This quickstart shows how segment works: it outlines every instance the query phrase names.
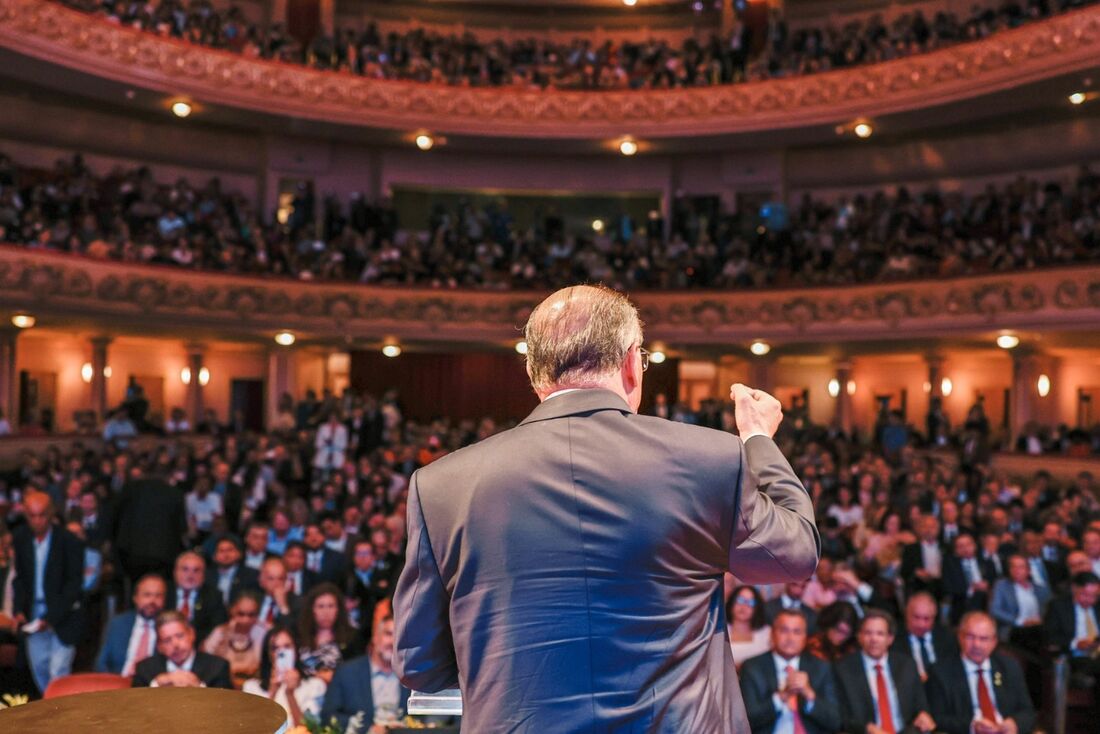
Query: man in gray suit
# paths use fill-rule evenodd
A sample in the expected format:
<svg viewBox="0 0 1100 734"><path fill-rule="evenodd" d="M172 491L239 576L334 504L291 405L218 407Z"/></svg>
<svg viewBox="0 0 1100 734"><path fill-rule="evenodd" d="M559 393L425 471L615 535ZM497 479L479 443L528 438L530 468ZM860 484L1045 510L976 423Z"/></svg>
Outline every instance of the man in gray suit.
<svg viewBox="0 0 1100 734"><path fill-rule="evenodd" d="M809 496L771 438L783 417L779 403L768 394L736 384L732 389L740 438L723 432L637 415L646 361L638 312L626 297L602 287L579 286L555 292L534 310L526 327L527 369L541 404L518 426L432 463L412 476L408 505L408 559L395 593L396 643L395 670L409 688L429 692L459 686L464 698L463 731L488 732L749 732L729 645L722 604L723 573L728 570L747 583L802 581L813 573L821 550Z"/></svg>

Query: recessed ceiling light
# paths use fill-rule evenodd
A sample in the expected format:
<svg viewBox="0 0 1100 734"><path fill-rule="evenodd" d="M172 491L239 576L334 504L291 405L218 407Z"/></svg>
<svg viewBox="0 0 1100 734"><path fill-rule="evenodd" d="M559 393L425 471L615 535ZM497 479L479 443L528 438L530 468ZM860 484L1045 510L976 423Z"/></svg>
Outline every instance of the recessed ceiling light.
<svg viewBox="0 0 1100 734"><path fill-rule="evenodd" d="M185 118L191 115L193 109L191 104L185 101L178 101L172 104L171 109L174 115L180 118Z"/></svg>
<svg viewBox="0 0 1100 734"><path fill-rule="evenodd" d="M1003 334L997 337L996 342L997 346L1006 350L1015 348L1020 342L1019 337L1011 334Z"/></svg>
<svg viewBox="0 0 1100 734"><path fill-rule="evenodd" d="M425 134L416 135L415 143L418 148L423 151L428 151L434 147L435 141L431 135Z"/></svg>
<svg viewBox="0 0 1100 734"><path fill-rule="evenodd" d="M637 142L630 138L626 138L619 142L619 150L621 154L628 157L636 154L639 148Z"/></svg>
<svg viewBox="0 0 1100 734"><path fill-rule="evenodd" d="M1068 98L1071 104L1076 105L1080 105L1084 103L1087 99L1087 95L1082 92L1075 92L1070 94Z"/></svg>
<svg viewBox="0 0 1100 734"><path fill-rule="evenodd" d="M296 336L292 333L287 331L276 333L274 339L276 343L282 346L290 346L294 344L296 340Z"/></svg>
<svg viewBox="0 0 1100 734"><path fill-rule="evenodd" d="M771 347L767 342L760 340L756 340L749 346L751 353L757 356L763 356L767 354L771 351Z"/></svg>
<svg viewBox="0 0 1100 734"><path fill-rule="evenodd" d="M868 123L862 122L856 124L853 129L854 134L861 139L868 139L873 133L873 127Z"/></svg>

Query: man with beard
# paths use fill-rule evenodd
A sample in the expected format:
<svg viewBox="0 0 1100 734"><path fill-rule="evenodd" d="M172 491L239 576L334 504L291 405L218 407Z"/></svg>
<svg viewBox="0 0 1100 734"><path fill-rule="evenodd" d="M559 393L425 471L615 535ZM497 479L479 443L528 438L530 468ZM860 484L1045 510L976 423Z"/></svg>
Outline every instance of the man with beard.
<svg viewBox="0 0 1100 734"><path fill-rule="evenodd" d="M403 718L410 691L401 685L392 668L394 644L394 622L392 613L388 608L374 623L367 655L356 658L339 666L327 690L320 719L326 722L335 717L342 728L346 727L350 718L362 712L366 716L365 726L390 724Z"/></svg>

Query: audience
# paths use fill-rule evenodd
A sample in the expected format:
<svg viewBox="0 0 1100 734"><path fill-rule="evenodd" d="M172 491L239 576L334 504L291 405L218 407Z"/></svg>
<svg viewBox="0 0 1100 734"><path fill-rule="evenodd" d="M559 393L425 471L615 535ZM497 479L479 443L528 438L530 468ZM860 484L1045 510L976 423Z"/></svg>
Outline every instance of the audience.
<svg viewBox="0 0 1100 734"><path fill-rule="evenodd" d="M133 608L117 615L109 621L95 666L95 671L133 676L137 665L154 654L157 648L156 618L165 608L167 589L164 579L153 573L141 578L135 586L132 600Z"/></svg>
<svg viewBox="0 0 1100 734"><path fill-rule="evenodd" d="M258 592L245 587L237 593L229 607L229 621L215 628L202 644L203 652L226 659L229 665L234 687L240 688L244 681L257 675L259 668L263 643L268 627L259 621L261 599Z"/></svg>
<svg viewBox="0 0 1100 734"><path fill-rule="evenodd" d="M726 605L726 612L730 645L734 662L739 666L746 660L770 649L772 636L766 621L763 597L754 586L742 585L735 588Z"/></svg>
<svg viewBox="0 0 1100 734"><path fill-rule="evenodd" d="M326 689L325 681L317 677L310 677L305 674L296 655L296 642L289 628L277 625L269 630L262 644L262 652L258 677L246 680L241 691L270 698L286 710L288 727L293 727L303 724L306 716L316 717L320 712Z"/></svg>
<svg viewBox="0 0 1100 734"><path fill-rule="evenodd" d="M331 681L334 672L339 664L356 650L362 649L362 643L358 641L348 618L343 595L336 586L330 583L322 583L309 591L302 601L298 630L299 649L298 656L302 672L308 676L317 676L327 683Z"/></svg>
<svg viewBox="0 0 1100 734"><path fill-rule="evenodd" d="M361 75L373 79L393 79L458 86L579 89L660 89L717 85L818 72L890 60L986 37L996 32L1088 4L1085 0L1061 0L1053 2L1007 0L994 7L974 6L965 18L942 10L929 17L918 9L888 22L878 15L831 25L790 28L781 12L774 9L761 29L737 20L729 36L686 40L678 46L662 40L636 42L594 41L579 37L567 43L535 38L514 41L480 40L471 33L449 36L421 29L383 34L372 21L357 28L340 28L331 36L319 35L303 45L280 24L261 26L250 22L236 5L217 9L205 0L161 0L145 3L122 3L111 0L64 0L71 7L101 16L110 22L252 57L271 59ZM170 231L179 224L169 217L161 225Z"/></svg>
<svg viewBox="0 0 1100 734"><path fill-rule="evenodd" d="M156 617L157 653L137 663L132 680L132 687L195 687L232 688L229 665L225 659L199 651L195 648L196 638L195 631L183 613L176 611L163 611Z"/></svg>

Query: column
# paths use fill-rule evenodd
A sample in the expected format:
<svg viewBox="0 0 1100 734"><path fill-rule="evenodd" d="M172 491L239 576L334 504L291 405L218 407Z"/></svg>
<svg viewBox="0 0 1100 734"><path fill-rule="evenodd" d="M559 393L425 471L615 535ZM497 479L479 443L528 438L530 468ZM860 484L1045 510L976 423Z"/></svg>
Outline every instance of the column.
<svg viewBox="0 0 1100 734"><path fill-rule="evenodd" d="M1023 433L1024 426L1033 421L1043 425L1058 422L1056 391L1058 387L1057 370L1058 360L1051 356L1019 347L1012 352L1013 368L1013 380L1011 393L1010 418L1010 426L1013 442ZM1050 382L1048 395L1044 397L1039 394L1039 377L1045 374Z"/></svg>
<svg viewBox="0 0 1100 734"><path fill-rule="evenodd" d="M278 415L279 402L284 393L288 393L296 400L296 356L295 349L284 347L277 347L270 350L266 386L266 410L268 426L274 426Z"/></svg>
<svg viewBox="0 0 1100 734"><path fill-rule="evenodd" d="M720 27L720 31L723 39L727 39L733 28L736 18L736 12L733 6L733 0L722 0Z"/></svg>
<svg viewBox="0 0 1100 734"><path fill-rule="evenodd" d="M92 348L92 377L90 385L91 391L91 408L98 420L102 419L108 410L107 387L107 379L105 372L108 365L108 347L113 338L107 336L97 336L90 340Z"/></svg>
<svg viewBox="0 0 1100 734"><path fill-rule="evenodd" d="M16 367L18 329L7 327L0 330L0 409L14 431L18 429L19 422L18 409L18 378Z"/></svg>
<svg viewBox="0 0 1100 734"><path fill-rule="evenodd" d="M941 355L933 353L926 356L926 362L928 369L928 380L930 387L930 398L943 398L942 386L944 357Z"/></svg>
<svg viewBox="0 0 1100 734"><path fill-rule="evenodd" d="M774 357L768 355L757 357L750 357L748 387L761 390L773 394L775 389L776 375L776 362Z"/></svg>
<svg viewBox="0 0 1100 734"><path fill-rule="evenodd" d="M846 434L851 433L853 416L852 397L847 386L852 379L852 363L846 360L836 363L836 378L839 389L835 404L834 425Z"/></svg>
<svg viewBox="0 0 1100 734"><path fill-rule="evenodd" d="M204 388L200 380L200 375L204 365L205 346L194 342L186 347L188 355L187 360L191 376L190 382L187 386L187 409L192 429L195 430L204 417L203 392Z"/></svg>
<svg viewBox="0 0 1100 734"><path fill-rule="evenodd" d="M320 27L323 34L329 37L334 37L335 21L335 0L320 0L320 6L319 10L320 20Z"/></svg>

